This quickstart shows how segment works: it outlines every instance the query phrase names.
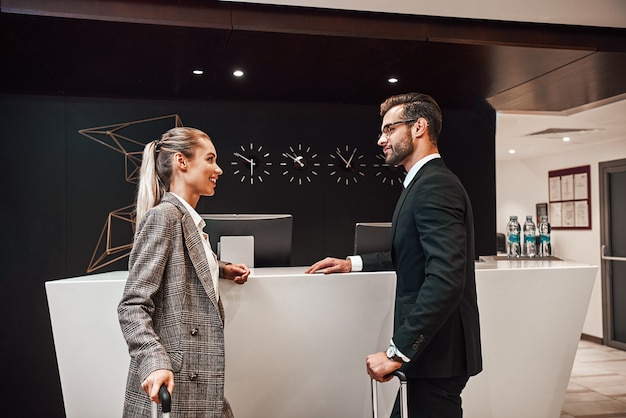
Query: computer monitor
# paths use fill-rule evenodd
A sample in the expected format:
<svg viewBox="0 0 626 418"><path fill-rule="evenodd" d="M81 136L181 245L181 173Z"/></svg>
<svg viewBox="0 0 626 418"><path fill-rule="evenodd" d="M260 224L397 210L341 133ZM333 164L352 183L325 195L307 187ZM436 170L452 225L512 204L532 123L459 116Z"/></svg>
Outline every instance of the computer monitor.
<svg viewBox="0 0 626 418"><path fill-rule="evenodd" d="M355 227L354 248L354 255L367 253L390 251L391 249L390 235L391 229L391 222L375 222L371 223L356 223Z"/></svg>
<svg viewBox="0 0 626 418"><path fill-rule="evenodd" d="M267 267L290 266L290 259L292 240L292 215L288 214L201 214L206 224L204 230L209 236L209 241L214 252L218 253L218 243L222 236L254 236L254 267Z"/></svg>

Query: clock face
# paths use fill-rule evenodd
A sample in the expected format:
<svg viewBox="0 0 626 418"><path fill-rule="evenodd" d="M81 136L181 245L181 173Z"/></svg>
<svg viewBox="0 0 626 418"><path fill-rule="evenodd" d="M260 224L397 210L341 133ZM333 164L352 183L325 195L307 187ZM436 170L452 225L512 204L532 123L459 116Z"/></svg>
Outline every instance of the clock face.
<svg viewBox="0 0 626 418"><path fill-rule="evenodd" d="M359 153L356 147L345 146L344 148L336 148L335 152L330 154L331 162L327 164L331 171L330 175L337 178L336 182L348 185L351 183L357 183L359 179L365 175L364 169L366 165L364 161L364 155Z"/></svg>
<svg viewBox="0 0 626 418"><path fill-rule="evenodd" d="M375 171L375 176L381 183L385 184L389 184L391 186L402 184L406 173L402 166L391 166L385 162L385 156L382 152L376 155L376 162L372 165Z"/></svg>
<svg viewBox="0 0 626 418"><path fill-rule="evenodd" d="M280 162L283 176L288 179L290 183L301 185L312 182L312 179L318 176L318 171L321 164L317 159L319 155L311 151L310 147L299 144L296 146L290 146L287 151L281 153L285 160Z"/></svg>
<svg viewBox="0 0 626 418"><path fill-rule="evenodd" d="M248 183L252 185L256 182L262 183L265 177L270 175L268 168L272 166L272 163L268 160L270 153L263 150L263 146L256 146L251 142L248 147L240 146L240 151L233 152L234 160L230 163L235 169L233 174L236 176L240 176L242 183Z"/></svg>

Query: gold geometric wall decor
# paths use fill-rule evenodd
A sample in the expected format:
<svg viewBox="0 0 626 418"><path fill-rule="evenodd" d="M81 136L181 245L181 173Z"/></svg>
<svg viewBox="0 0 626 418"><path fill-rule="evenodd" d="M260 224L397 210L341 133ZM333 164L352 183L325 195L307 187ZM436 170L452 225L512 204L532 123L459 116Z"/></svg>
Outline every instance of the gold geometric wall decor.
<svg viewBox="0 0 626 418"><path fill-rule="evenodd" d="M182 126L182 122L177 114L163 116L135 121L116 124L84 129L79 130L79 133L117 152L124 154L125 158L125 175L126 181L133 183L137 183L139 170L141 163L141 156L143 148L148 141L140 141L121 134L122 130L131 128L136 125L173 119L175 128ZM153 137L148 140L158 139Z"/></svg>
<svg viewBox="0 0 626 418"><path fill-rule="evenodd" d="M132 183L138 183L139 173L141 165L142 157L142 150L137 152L130 152L125 155L125 178L127 182Z"/></svg>
<svg viewBox="0 0 626 418"><path fill-rule="evenodd" d="M146 143L158 138L166 129L183 126L180 117L176 114L79 130L80 134L115 151L123 154L125 159L125 181L136 184L138 181L143 149ZM90 273L128 256L132 247L132 241L135 229L134 210L134 203L109 213L86 272ZM148 123L158 123L161 129L150 135L146 133ZM121 134L123 130L130 131L125 135ZM138 136L144 138L143 141L135 138ZM161 127L164 122L168 128Z"/></svg>
<svg viewBox="0 0 626 418"><path fill-rule="evenodd" d="M93 253L91 260L87 269L88 274L98 269L106 266L127 256L132 248L132 238L134 235L134 222L133 218L134 204L125 207L109 213L107 220L101 232L98 243ZM130 236L130 243L127 241Z"/></svg>

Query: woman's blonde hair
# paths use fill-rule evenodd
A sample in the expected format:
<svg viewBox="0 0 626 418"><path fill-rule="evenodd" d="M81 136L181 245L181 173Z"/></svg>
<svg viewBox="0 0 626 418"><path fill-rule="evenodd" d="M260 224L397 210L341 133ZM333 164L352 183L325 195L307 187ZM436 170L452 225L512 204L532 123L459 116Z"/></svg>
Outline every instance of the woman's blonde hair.
<svg viewBox="0 0 626 418"><path fill-rule="evenodd" d="M195 128L177 127L167 131L158 139L146 144L143 151L136 201L135 218L136 225L138 225L146 211L158 204L165 193L169 188L173 172L173 155L179 152L189 159L193 158L199 138L211 139L207 134Z"/></svg>

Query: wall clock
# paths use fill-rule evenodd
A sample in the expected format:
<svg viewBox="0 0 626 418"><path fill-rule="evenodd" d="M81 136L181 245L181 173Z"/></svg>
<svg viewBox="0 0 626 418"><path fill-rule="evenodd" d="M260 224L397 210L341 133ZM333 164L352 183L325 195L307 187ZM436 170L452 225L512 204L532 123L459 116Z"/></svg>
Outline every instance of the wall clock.
<svg viewBox="0 0 626 418"><path fill-rule="evenodd" d="M366 166L365 162L363 161L364 155L357 152L357 147L351 148L347 144L344 148L336 148L335 152L330 154L331 162L327 164L331 169L330 175L336 178L336 182L348 185L351 183L357 183L360 177L366 176L364 170Z"/></svg>
<svg viewBox="0 0 626 418"><path fill-rule="evenodd" d="M241 183L248 182L252 185L256 182L263 182L264 177L271 175L268 169L273 164L268 160L270 153L263 150L263 146L256 146L251 142L248 147L240 146L240 150L233 153L235 160L231 161L231 165L235 167L234 176L241 176Z"/></svg>
<svg viewBox="0 0 626 418"><path fill-rule="evenodd" d="M375 176L381 183L390 185L391 186L402 184L406 175L406 172L402 166L391 166L385 162L385 156L382 152L376 155L376 162L373 163L372 166L375 172Z"/></svg>
<svg viewBox="0 0 626 418"><path fill-rule="evenodd" d="M283 176L288 179L290 183L301 185L312 182L312 178L318 175L318 170L321 165L321 163L317 161L318 154L311 151L311 147L305 146L299 144L296 146L290 146L287 151L282 153L282 155L286 161L280 162Z"/></svg>

